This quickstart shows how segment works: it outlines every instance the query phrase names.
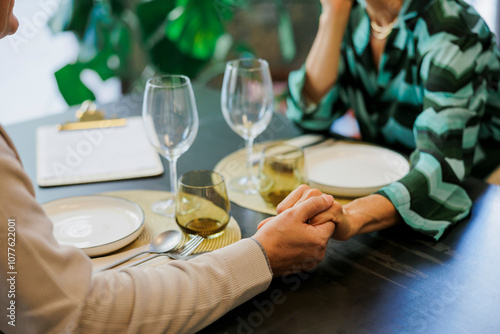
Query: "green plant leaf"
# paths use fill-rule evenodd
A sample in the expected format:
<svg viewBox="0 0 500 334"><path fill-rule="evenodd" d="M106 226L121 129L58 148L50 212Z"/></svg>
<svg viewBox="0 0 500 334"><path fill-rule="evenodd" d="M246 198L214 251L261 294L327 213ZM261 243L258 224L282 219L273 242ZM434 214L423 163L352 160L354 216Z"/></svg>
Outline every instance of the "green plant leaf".
<svg viewBox="0 0 500 334"><path fill-rule="evenodd" d="M86 68L94 70L100 77L103 81L108 79L117 75L118 69L111 69L109 66L110 58L114 56L117 57L112 50L108 49L97 54L95 58L88 62L82 64Z"/></svg>
<svg viewBox="0 0 500 334"><path fill-rule="evenodd" d="M165 1L167 0L150 0L152 1L143 0L137 5L136 10L137 17L140 25L144 41L148 41L161 25L162 26L166 21L168 13L170 13L175 7L175 1L173 0Z"/></svg>
<svg viewBox="0 0 500 334"><path fill-rule="evenodd" d="M236 53L238 58L252 58L256 57L256 52L254 48L250 45L246 43L242 42L239 42L235 44L234 49Z"/></svg>
<svg viewBox="0 0 500 334"><path fill-rule="evenodd" d="M283 4L281 0L278 0L276 6L278 13L279 18L278 23L278 34L281 51L283 59L287 62L291 61L295 58L296 52L296 47L293 34L293 29L289 13Z"/></svg>
<svg viewBox="0 0 500 334"><path fill-rule="evenodd" d="M80 78L80 75L85 66L79 63L66 65L55 73L56 82L62 95L65 100L70 106L80 104L86 100L95 100L95 96L90 89L84 85Z"/></svg>
<svg viewBox="0 0 500 334"><path fill-rule="evenodd" d="M131 65L134 58L142 64L149 55L149 66L154 66L159 72L184 74L194 78L215 57L220 60L226 56L229 50L248 56L255 53L251 48L235 41L226 34L225 24L234 17L237 9L251 10L255 0L68 0L60 3L60 8L50 21L53 32L66 31L73 31L79 40L80 46L78 61L62 68L55 74L58 85L63 96L69 104L77 104L87 99L94 99L94 94L80 81L80 74L85 69L90 69L98 73L102 80L117 76L129 83L136 79L141 70ZM284 59L288 61L295 57L295 46L290 18L282 0L272 0L278 8L278 30L281 51ZM140 48L136 39L139 33L143 36ZM141 55L131 54L136 51L145 52Z"/></svg>
<svg viewBox="0 0 500 334"><path fill-rule="evenodd" d="M114 69L116 73L122 74L123 72L127 72L132 50L132 42L133 38L132 33L126 25L120 22L114 28L111 34L111 43L113 51L116 55L119 62L118 67ZM108 67L114 64L110 64L110 60L108 57L107 64ZM113 55L109 56L113 58Z"/></svg>
<svg viewBox="0 0 500 334"><path fill-rule="evenodd" d="M160 72L172 74L183 74L188 76L194 78L207 63L209 61L194 58L181 52L173 42L166 38L163 38L151 48L149 53L150 55L151 61Z"/></svg>
<svg viewBox="0 0 500 334"><path fill-rule="evenodd" d="M110 6L111 6L111 10L114 15L119 16L126 8L126 2L128 1L122 0L109 0Z"/></svg>
<svg viewBox="0 0 500 334"><path fill-rule="evenodd" d="M85 33L92 9L94 5L94 0L69 0L67 1L62 1L58 11L51 18L48 23L49 26L53 32L71 31L75 33L79 39L82 39Z"/></svg>
<svg viewBox="0 0 500 334"><path fill-rule="evenodd" d="M119 19L111 14L111 10L109 6L102 4L100 4L93 7L92 11L87 29L81 43L80 52L78 58L79 62L85 63L96 57L98 53L107 48L110 42L110 38L113 27L119 22Z"/></svg>
<svg viewBox="0 0 500 334"><path fill-rule="evenodd" d="M109 6L105 5L96 5L93 9L87 31L81 44L80 52L78 58L78 62L97 72L102 80L106 80L117 75L122 75L126 72L130 55L132 36L127 25L118 17L112 14Z"/></svg>
<svg viewBox="0 0 500 334"><path fill-rule="evenodd" d="M181 52L194 58L207 60L211 58L214 52L218 38L224 34L225 30L222 22L216 11L213 1L185 0L178 0L178 5L169 15L167 24L165 29L166 35L171 41L175 43Z"/></svg>

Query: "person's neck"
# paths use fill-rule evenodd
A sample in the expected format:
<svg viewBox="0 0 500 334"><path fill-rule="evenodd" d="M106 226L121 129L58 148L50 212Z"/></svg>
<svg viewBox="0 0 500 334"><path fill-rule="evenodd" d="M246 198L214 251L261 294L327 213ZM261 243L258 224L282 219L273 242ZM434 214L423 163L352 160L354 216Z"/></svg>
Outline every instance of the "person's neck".
<svg viewBox="0 0 500 334"><path fill-rule="evenodd" d="M403 4L403 0L366 0L367 7L366 9L371 20L375 22L379 26L383 27L392 23L396 19Z"/></svg>

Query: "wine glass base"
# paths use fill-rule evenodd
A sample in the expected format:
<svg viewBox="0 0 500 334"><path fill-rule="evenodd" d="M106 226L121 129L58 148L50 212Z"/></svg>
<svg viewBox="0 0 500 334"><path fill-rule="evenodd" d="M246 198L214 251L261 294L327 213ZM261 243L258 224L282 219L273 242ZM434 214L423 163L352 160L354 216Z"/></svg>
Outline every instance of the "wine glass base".
<svg viewBox="0 0 500 334"><path fill-rule="evenodd" d="M155 202L152 206L152 211L160 215L168 217L174 217L175 215L175 198L171 198L166 200Z"/></svg>
<svg viewBox="0 0 500 334"><path fill-rule="evenodd" d="M238 192L246 194L257 194L258 192L258 178L254 177L249 178L248 176L244 176L242 177L241 177L230 180L229 185L232 189Z"/></svg>

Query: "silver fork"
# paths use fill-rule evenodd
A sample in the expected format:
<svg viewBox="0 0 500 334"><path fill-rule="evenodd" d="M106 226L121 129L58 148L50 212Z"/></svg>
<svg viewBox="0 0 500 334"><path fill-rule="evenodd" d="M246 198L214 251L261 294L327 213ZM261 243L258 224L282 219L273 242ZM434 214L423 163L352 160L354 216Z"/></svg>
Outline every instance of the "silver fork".
<svg viewBox="0 0 500 334"><path fill-rule="evenodd" d="M182 246L174 250L168 252L162 253L154 254L146 258L141 260L122 267L123 268L136 266L157 257L162 256L168 256L173 259L181 259L186 256L190 255L205 239L204 237L197 235L194 236L187 242Z"/></svg>

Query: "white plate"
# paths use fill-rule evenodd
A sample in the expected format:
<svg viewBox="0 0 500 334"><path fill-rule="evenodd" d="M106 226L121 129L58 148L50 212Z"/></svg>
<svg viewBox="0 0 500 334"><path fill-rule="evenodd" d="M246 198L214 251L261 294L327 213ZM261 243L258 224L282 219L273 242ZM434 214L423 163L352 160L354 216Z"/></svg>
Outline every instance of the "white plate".
<svg viewBox="0 0 500 334"><path fill-rule="evenodd" d="M306 166L310 185L333 195L352 197L357 197L370 194L387 185L400 179L408 173L410 168L408 161L398 153L384 148L368 145L340 144L316 149L306 152Z"/></svg>
<svg viewBox="0 0 500 334"><path fill-rule="evenodd" d="M54 225L53 234L60 244L71 245L82 249L89 256L98 256L114 251L128 244L137 238L144 228L144 214L141 208L136 204L127 200L117 197L96 195L98 196L81 196L66 198L49 202L42 205Z"/></svg>

